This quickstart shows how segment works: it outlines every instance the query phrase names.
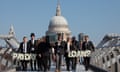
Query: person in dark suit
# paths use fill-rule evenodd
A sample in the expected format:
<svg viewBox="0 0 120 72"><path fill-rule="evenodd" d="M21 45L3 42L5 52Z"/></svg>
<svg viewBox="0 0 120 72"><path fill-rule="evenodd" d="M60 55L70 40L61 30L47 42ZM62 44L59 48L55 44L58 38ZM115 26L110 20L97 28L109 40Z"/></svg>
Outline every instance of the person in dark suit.
<svg viewBox="0 0 120 72"><path fill-rule="evenodd" d="M71 46L72 49L70 50L74 51L78 51L79 49L79 44L75 37L72 37L72 48ZM72 64L72 70L75 71L76 71L77 58L78 57L73 57L71 58Z"/></svg>
<svg viewBox="0 0 120 72"><path fill-rule="evenodd" d="M49 51L48 62L48 70L50 70L51 66L51 62L52 50L52 46L50 42L50 37L48 36L46 36L46 43L47 43L49 47Z"/></svg>
<svg viewBox="0 0 120 72"><path fill-rule="evenodd" d="M23 38L23 42L20 43L20 48L19 46L18 52L23 54L30 53L30 50L29 45L27 41L27 37L24 36ZM26 60L21 60L22 70L27 70L27 65L28 61Z"/></svg>
<svg viewBox="0 0 120 72"><path fill-rule="evenodd" d="M39 49L40 47L39 48L41 41L42 43L42 39L37 42L38 43L37 48L37 52L36 50L37 54L36 59L37 61L38 71L43 71L43 66L42 62L43 64L41 54L41 49Z"/></svg>
<svg viewBox="0 0 120 72"><path fill-rule="evenodd" d="M50 44L51 43L47 42L46 37L43 37L43 41L38 45L38 50L39 56L41 59L43 68L44 72L46 72L49 68L48 62L49 60L49 52ZM41 62L38 61L38 63L41 63Z"/></svg>
<svg viewBox="0 0 120 72"><path fill-rule="evenodd" d="M67 41L65 45L65 49L64 47L65 51L65 55L64 53L66 63L67 69L65 70L70 71L70 65L71 67L70 62L71 59L68 55L68 54L71 50L72 48L72 44L71 37L70 39L68 36Z"/></svg>
<svg viewBox="0 0 120 72"><path fill-rule="evenodd" d="M28 44L29 42L30 53L33 54L37 54L36 49L37 51L37 45L36 47L37 43L36 45L37 41L35 39L35 34L33 33L31 33L30 38L31 36L31 40L29 40ZM33 66L34 66L34 70L36 70L36 59L34 60L30 59L32 60L30 60L31 70L33 70Z"/></svg>
<svg viewBox="0 0 120 72"><path fill-rule="evenodd" d="M83 51L87 50L91 50L89 51L93 52L95 48L92 42L93 41L89 41L89 36L87 35L85 36L84 37L84 41L82 45L82 49ZM84 62L85 70L87 71L89 67L90 63L90 56L88 57L89 56L85 57L82 58L84 58Z"/></svg>

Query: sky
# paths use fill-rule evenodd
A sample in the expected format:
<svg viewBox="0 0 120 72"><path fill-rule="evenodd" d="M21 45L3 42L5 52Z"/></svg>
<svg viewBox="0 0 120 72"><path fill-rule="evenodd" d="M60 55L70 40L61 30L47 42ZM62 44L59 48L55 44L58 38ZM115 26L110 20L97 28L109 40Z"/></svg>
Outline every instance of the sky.
<svg viewBox="0 0 120 72"><path fill-rule="evenodd" d="M63 16L67 19L69 27L72 32L72 36L76 36L77 37L79 33L84 33L90 36L90 39L97 45L102 39L106 34L112 33L116 33L120 34L120 0L60 0L62 15ZM33 32L36 34L36 38L38 38L44 36L46 31L48 30L48 27L50 19L54 16L56 12L57 0L0 0L0 34L8 34L10 26L13 25L15 30L16 36L19 41L22 41L23 36L28 36L26 37L30 38L30 33Z"/></svg>

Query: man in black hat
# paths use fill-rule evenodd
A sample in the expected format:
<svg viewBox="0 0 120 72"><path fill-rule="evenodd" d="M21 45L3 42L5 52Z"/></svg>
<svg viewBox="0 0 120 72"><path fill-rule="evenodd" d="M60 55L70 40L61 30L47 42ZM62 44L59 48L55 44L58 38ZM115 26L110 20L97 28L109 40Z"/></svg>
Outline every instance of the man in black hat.
<svg viewBox="0 0 120 72"><path fill-rule="evenodd" d="M30 52L32 54L37 54L36 50L37 50L36 44L37 42L35 39L35 34L33 33L31 33L30 38L31 36L31 40L29 40L28 44L29 42ZM36 59L34 60L30 59L32 60L30 60L31 70L33 70L33 66L34 66L34 70L36 70Z"/></svg>

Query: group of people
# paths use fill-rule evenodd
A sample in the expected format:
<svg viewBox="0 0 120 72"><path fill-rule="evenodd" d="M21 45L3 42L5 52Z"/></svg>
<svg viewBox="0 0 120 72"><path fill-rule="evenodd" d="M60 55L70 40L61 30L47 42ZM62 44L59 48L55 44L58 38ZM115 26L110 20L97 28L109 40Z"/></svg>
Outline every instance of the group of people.
<svg viewBox="0 0 120 72"><path fill-rule="evenodd" d="M36 42L37 44L37 40L35 40L35 34L33 33L31 33L30 38L31 36L31 40L28 41L28 39L25 35L23 38L23 42L21 42L17 52L20 53L24 54L29 53L37 54L37 50L35 49L37 49ZM27 70L27 66L28 62L30 62L31 70L34 70L32 69L36 70L37 59L36 58L33 62L32 58L31 60L27 61L29 60L21 60L20 63L21 61L22 70ZM34 69L33 67L34 65Z"/></svg>
<svg viewBox="0 0 120 72"><path fill-rule="evenodd" d="M22 68L20 68L24 71L28 70L28 64L29 62L32 72L33 70L36 71L37 70L42 71L46 71L50 69L51 60L50 57L50 52L51 46L48 39L48 36L42 38L42 40L40 43L39 41L35 39L35 34L33 33L31 33L30 37L32 38L28 41L27 37L25 37L24 35L23 40L20 44L19 49L18 47L17 53L24 54L22 55L29 54L34 54L36 56L35 59L30 58L30 60L26 60L24 59L20 60L20 64Z"/></svg>
<svg viewBox="0 0 120 72"><path fill-rule="evenodd" d="M75 37L70 38L69 36L67 39L67 41L64 41L61 36L58 36L58 40L55 44L54 50L56 51L54 53L53 51L54 58L52 59L56 59L56 72L60 72L60 67L62 63L61 62L64 55L66 65L66 69L67 71L71 71L72 70L74 72L76 72L76 66L79 58L80 64L83 64L85 66L85 70L87 71L90 65L90 56L76 57L78 56L73 57L69 57L69 52L73 51L77 51L75 52L79 51L83 51L90 50L92 53L95 49L95 48L92 42L92 41L89 40L89 36L87 34L85 37L84 35L84 40L79 42L77 41Z"/></svg>
<svg viewBox="0 0 120 72"><path fill-rule="evenodd" d="M51 66L50 68L52 60L55 62L56 68L55 72L60 72L61 70L62 59L63 60L65 60L66 70L68 71L73 70L71 71L76 71L76 68L78 57L70 57L68 56L69 52L73 50L76 51L83 50L83 51L87 50L94 51L94 46L92 42L93 41L89 41L89 37L87 36L88 35L84 36L84 41L78 42L75 37L70 38L69 36L65 42L60 34L58 37L58 41L53 44L50 44L49 40L49 36L47 36L43 37L41 42L38 44L37 40L35 40L35 34L33 33L31 33L30 38L31 36L31 40L29 40L28 42L27 37L23 37L23 42L20 43L20 46L18 50L19 53L24 53L22 54L29 53L36 54L36 58L37 59L33 60L32 59L28 61L29 60L21 60L22 70L27 70L27 64L30 63L31 69L31 70L35 70L39 69L38 70L46 72L50 70ZM88 70L90 62L90 57L83 57L82 60L83 58L82 64L84 64L85 68L85 70ZM81 62L81 59L80 60Z"/></svg>

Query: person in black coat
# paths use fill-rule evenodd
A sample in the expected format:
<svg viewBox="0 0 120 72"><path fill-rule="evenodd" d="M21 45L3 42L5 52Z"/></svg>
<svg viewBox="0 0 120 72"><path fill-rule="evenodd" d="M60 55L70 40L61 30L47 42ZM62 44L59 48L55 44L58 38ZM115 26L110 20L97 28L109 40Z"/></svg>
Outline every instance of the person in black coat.
<svg viewBox="0 0 120 72"><path fill-rule="evenodd" d="M33 54L37 54L37 45L36 47L37 43L37 40L35 40L35 34L33 33L31 33L30 38L31 36L31 40L29 40L28 44L29 42L30 53ZM36 59L34 60L30 59L32 60L30 60L31 70L33 70L33 66L34 66L34 70L36 70L36 62L37 64Z"/></svg>
<svg viewBox="0 0 120 72"><path fill-rule="evenodd" d="M39 56L39 58L41 58L41 62L40 62L40 60L38 60L38 63L42 64L44 72L46 72L48 69L49 68L48 61L49 61L49 48L50 48L50 43L49 42L47 42L46 37L43 37L43 41L42 42L40 42L40 44L38 45L38 56ZM42 63L41 63L42 62Z"/></svg>
<svg viewBox="0 0 120 72"><path fill-rule="evenodd" d="M95 48L92 42L93 41L89 41L89 38L87 34L85 37L84 35L84 40L85 40L82 45L82 50L84 51L87 50L91 50L89 51L93 52ZM90 63L90 56L88 57L83 57L84 59L85 70L87 71L89 67Z"/></svg>
<svg viewBox="0 0 120 72"><path fill-rule="evenodd" d="M29 45L27 41L27 37L23 37L23 42L21 42L19 47L18 52L23 54L30 53L30 50ZM27 65L28 61L24 59L25 60L21 60L22 70L27 70Z"/></svg>
<svg viewBox="0 0 120 72"><path fill-rule="evenodd" d="M79 49L79 44L75 37L72 37L72 48L71 46L72 49L70 50L74 51L78 51ZM72 64L72 70L75 71L76 71L77 58L78 57L73 57L71 58Z"/></svg>

